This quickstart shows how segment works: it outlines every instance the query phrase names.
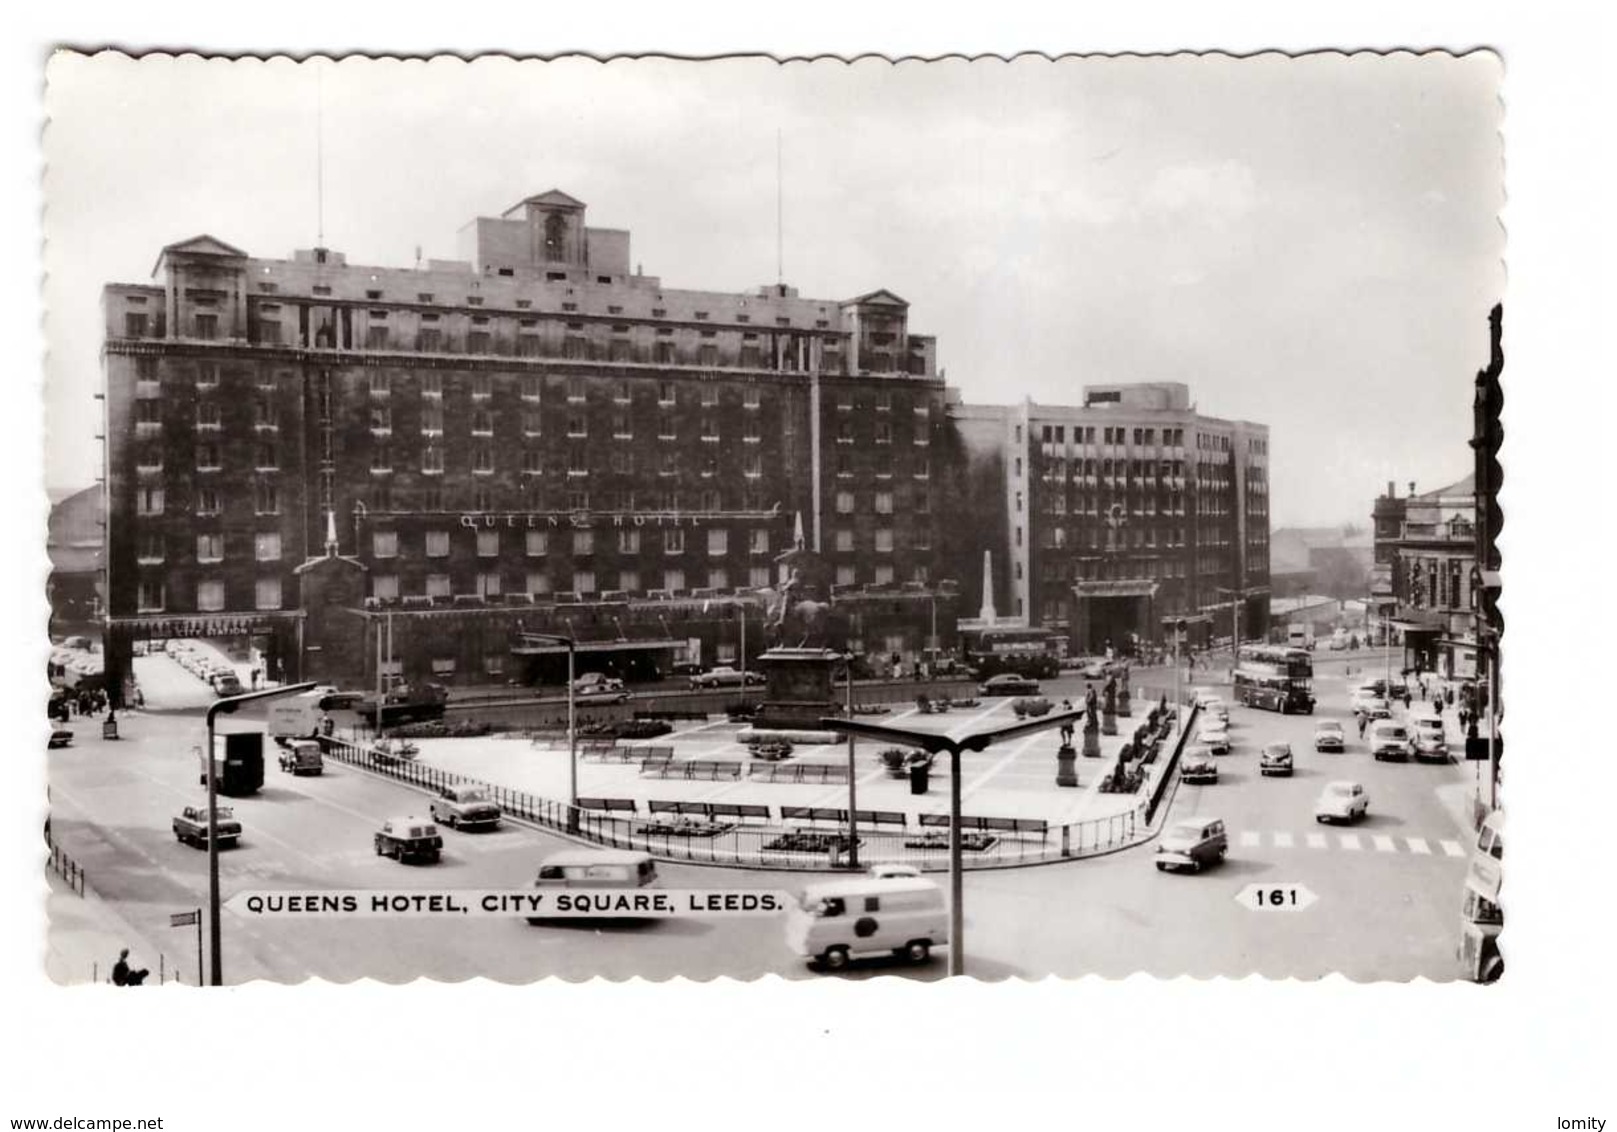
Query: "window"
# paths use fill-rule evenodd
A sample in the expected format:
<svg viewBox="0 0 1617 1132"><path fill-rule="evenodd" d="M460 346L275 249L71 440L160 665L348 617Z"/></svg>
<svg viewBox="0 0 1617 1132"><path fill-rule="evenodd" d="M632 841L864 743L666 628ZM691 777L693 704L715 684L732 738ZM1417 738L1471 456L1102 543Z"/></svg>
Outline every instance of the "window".
<svg viewBox="0 0 1617 1132"><path fill-rule="evenodd" d="M837 444L853 444L855 440L853 424L851 420L843 420L838 423L836 440Z"/></svg>
<svg viewBox="0 0 1617 1132"><path fill-rule="evenodd" d="M165 598L164 583L160 580L141 580L138 586L137 595L137 608L139 612L162 612L165 607Z"/></svg>
<svg viewBox="0 0 1617 1132"><path fill-rule="evenodd" d="M218 315L214 313L199 313L194 316L194 337L203 340L215 340L218 336Z"/></svg>
<svg viewBox="0 0 1617 1132"><path fill-rule="evenodd" d="M573 570L573 593L578 594L591 594L595 592L595 570Z"/></svg>
<svg viewBox="0 0 1617 1132"><path fill-rule="evenodd" d="M374 396L384 397L390 394L391 387L390 374L384 371L372 371L369 376L369 391Z"/></svg>
<svg viewBox="0 0 1617 1132"><path fill-rule="evenodd" d="M614 440L631 440L633 435L628 414L616 414L613 418L612 427Z"/></svg>
<svg viewBox="0 0 1617 1132"><path fill-rule="evenodd" d="M769 531L765 528L754 528L749 534L749 553L768 553L770 548Z"/></svg>
<svg viewBox="0 0 1617 1132"><path fill-rule="evenodd" d="M717 589L727 588L729 584L728 573L724 567L711 567L708 571L708 586Z"/></svg>
<svg viewBox="0 0 1617 1132"><path fill-rule="evenodd" d="M853 586L856 582L856 571L853 565L838 565L835 571L835 584L842 586Z"/></svg>
<svg viewBox="0 0 1617 1132"><path fill-rule="evenodd" d="M853 530L846 528L838 528L835 532L834 541L835 551L843 553L853 552L854 542Z"/></svg>
<svg viewBox="0 0 1617 1132"><path fill-rule="evenodd" d="M398 536L396 531L374 531L372 535L372 557L377 558L392 558L398 555Z"/></svg>
<svg viewBox="0 0 1617 1132"><path fill-rule="evenodd" d="M728 531L724 529L710 529L707 533L707 551L710 556L719 557L728 554Z"/></svg>
<svg viewBox="0 0 1617 1132"><path fill-rule="evenodd" d="M444 428L444 414L441 402L430 401L423 404L421 408L421 430L424 435L441 435ZM389 428L391 424L391 414L383 418L378 418L373 411L372 421L375 428L379 419L385 420Z"/></svg>
<svg viewBox="0 0 1617 1132"><path fill-rule="evenodd" d="M714 488L702 491L700 498L700 510L708 512L716 512L722 510L722 502L720 492Z"/></svg>
<svg viewBox="0 0 1617 1132"><path fill-rule="evenodd" d="M663 548L665 554L682 554L685 550L685 531L677 528L669 528L663 530Z"/></svg>
<svg viewBox="0 0 1617 1132"><path fill-rule="evenodd" d="M893 493L889 491L875 493L875 510L877 514L893 514Z"/></svg>
<svg viewBox="0 0 1617 1132"><path fill-rule="evenodd" d="M138 400L135 406L137 431L151 431L161 427L161 402L154 400ZM213 408L214 427L217 427L218 412L216 404ZM199 417L201 412L207 405L199 405Z"/></svg>
<svg viewBox="0 0 1617 1132"><path fill-rule="evenodd" d="M540 570L531 570L526 573L526 592L532 595L542 595L552 593L552 588L548 572Z"/></svg>
<svg viewBox="0 0 1617 1132"><path fill-rule="evenodd" d="M271 482L260 480L255 483L255 510L257 514L266 515L279 513L279 494L277 485Z"/></svg>
<svg viewBox="0 0 1617 1132"><path fill-rule="evenodd" d="M627 554L637 554L640 550L640 531L636 529L622 528L617 531L617 548L620 553Z"/></svg>
<svg viewBox="0 0 1617 1132"><path fill-rule="evenodd" d="M634 570L622 570L619 576L618 589L631 593L640 592L640 581L638 572Z"/></svg>
<svg viewBox="0 0 1617 1132"><path fill-rule="evenodd" d="M372 323L366 327L365 345L367 349L383 350L389 347L389 330L388 325Z"/></svg>
<svg viewBox="0 0 1617 1132"><path fill-rule="evenodd" d="M426 373L421 376L421 393L423 397L432 398L441 398L443 394L442 375L438 373Z"/></svg>
<svg viewBox="0 0 1617 1132"><path fill-rule="evenodd" d="M378 443L372 446L370 461L370 471L375 472L392 472L392 451L391 446L385 443ZM260 465L259 470L272 470Z"/></svg>
<svg viewBox="0 0 1617 1132"><path fill-rule="evenodd" d="M198 488L196 496L195 512L199 515L214 515L219 513L221 509L221 497L216 488ZM159 504L159 514L161 510L161 504Z"/></svg>
<svg viewBox="0 0 1617 1132"><path fill-rule="evenodd" d="M477 557L497 557L499 553L499 530L478 530L476 534Z"/></svg>
<svg viewBox="0 0 1617 1132"><path fill-rule="evenodd" d="M702 417L700 424L700 430L701 440L708 443L717 443L720 439L718 426L714 417Z"/></svg>
<svg viewBox="0 0 1617 1132"><path fill-rule="evenodd" d="M199 562L214 563L224 560L224 541L221 533L204 533L197 536L196 544L197 548L196 557Z"/></svg>
<svg viewBox="0 0 1617 1132"><path fill-rule="evenodd" d="M477 474L491 474L494 470L494 460L493 447L488 444L476 444L473 449L473 472Z"/></svg>
<svg viewBox="0 0 1617 1132"><path fill-rule="evenodd" d="M875 429L875 443L880 444L891 444L892 440L892 427L890 422L884 420L876 422Z"/></svg>
<svg viewBox="0 0 1617 1132"><path fill-rule="evenodd" d="M884 527L876 530L875 534L876 550L881 553L891 553L893 549L893 529Z"/></svg>
<svg viewBox="0 0 1617 1132"><path fill-rule="evenodd" d="M225 599L224 582L215 580L200 582L197 587L196 608L200 611L205 612L220 611L225 608Z"/></svg>
<svg viewBox="0 0 1617 1132"><path fill-rule="evenodd" d="M931 550L932 542L930 529L926 527L920 527L913 532L911 539L912 548L916 550Z"/></svg>
<svg viewBox="0 0 1617 1132"><path fill-rule="evenodd" d="M448 597L452 594L451 580L449 574L438 573L427 575L425 582L425 593L429 598Z"/></svg>
<svg viewBox="0 0 1617 1132"><path fill-rule="evenodd" d="M569 417L567 428L567 436L574 438L582 438L588 436L586 417L576 414Z"/></svg>
<svg viewBox="0 0 1617 1132"><path fill-rule="evenodd" d="M399 580L397 574L379 574L372 577L372 596L377 599L390 600L397 599L399 595Z"/></svg>
<svg viewBox="0 0 1617 1132"><path fill-rule="evenodd" d="M442 474L444 470L444 451L442 447L430 443L422 449L422 473L427 474Z"/></svg>
<svg viewBox="0 0 1617 1132"><path fill-rule="evenodd" d="M836 502L835 509L837 514L851 514L854 510L854 493L847 491L841 491L836 494Z"/></svg>
<svg viewBox="0 0 1617 1132"><path fill-rule="evenodd" d="M471 432L475 435L493 435L493 415L487 409L476 409L472 415Z"/></svg>
<svg viewBox="0 0 1617 1132"><path fill-rule="evenodd" d="M204 401L197 404L196 425L198 430L216 430L220 428L220 405L214 401ZM158 403L154 401L137 402L137 424L158 423L157 411ZM149 415L138 410L150 405L150 420L144 419Z"/></svg>
<svg viewBox="0 0 1617 1132"><path fill-rule="evenodd" d="M477 577L478 596L485 597L501 595L502 590L500 573L496 570L480 572Z"/></svg>
<svg viewBox="0 0 1617 1132"><path fill-rule="evenodd" d="M874 583L879 586L889 586L893 584L894 578L894 567L890 564L879 564L874 567Z"/></svg>
<svg viewBox="0 0 1617 1132"><path fill-rule="evenodd" d="M196 385L199 390L207 390L217 388L219 381L219 370L217 364L203 362L199 365L196 376Z"/></svg>
<svg viewBox="0 0 1617 1132"><path fill-rule="evenodd" d="M491 353L491 338L489 332L485 329L475 329L468 332L467 339L467 353L474 355L485 355Z"/></svg>
<svg viewBox="0 0 1617 1132"><path fill-rule="evenodd" d="M163 450L155 444L148 444L141 447L136 456L136 463L137 471L141 473L152 473L161 472L163 465Z"/></svg>
<svg viewBox="0 0 1617 1132"><path fill-rule="evenodd" d="M586 556L594 554L594 547L593 530L576 530L572 532L572 553L576 556Z"/></svg>
<svg viewBox="0 0 1617 1132"><path fill-rule="evenodd" d="M255 446L255 468L260 471L274 471L278 469L278 457L274 443L270 441L260 441Z"/></svg>
<svg viewBox="0 0 1617 1132"><path fill-rule="evenodd" d="M254 428L260 430L274 430L278 428L278 413L276 404L271 396L262 396L254 400Z"/></svg>
<svg viewBox="0 0 1617 1132"><path fill-rule="evenodd" d="M146 313L125 312L125 337L138 338L146 336L147 330L147 317Z"/></svg>
<svg viewBox="0 0 1617 1132"><path fill-rule="evenodd" d="M222 465L221 449L218 444L211 442L206 442L197 445L197 467L199 471L215 471L220 469Z"/></svg>
<svg viewBox="0 0 1617 1132"><path fill-rule="evenodd" d="M685 577L683 569L665 569L663 573L663 588L670 593L677 593L685 590Z"/></svg>
<svg viewBox="0 0 1617 1132"><path fill-rule="evenodd" d="M165 557L165 543L163 535L158 532L145 532L140 537L137 552L137 562L144 564L152 564L164 562Z"/></svg>
<svg viewBox="0 0 1617 1132"><path fill-rule="evenodd" d="M627 475L633 473L634 461L632 452L625 450L616 450L610 453L609 460L610 469L614 474Z"/></svg>
<svg viewBox="0 0 1617 1132"><path fill-rule="evenodd" d="M543 471L543 452L536 449L526 449L522 455L522 471L524 475L540 475Z"/></svg>
<svg viewBox="0 0 1617 1132"><path fill-rule="evenodd" d="M417 349L421 352L435 352L441 348L441 330L435 326L423 326L418 333L417 342Z"/></svg>
<svg viewBox="0 0 1617 1132"><path fill-rule="evenodd" d="M442 530L430 530L425 533L425 554L429 557L447 557L449 553L449 532Z"/></svg>

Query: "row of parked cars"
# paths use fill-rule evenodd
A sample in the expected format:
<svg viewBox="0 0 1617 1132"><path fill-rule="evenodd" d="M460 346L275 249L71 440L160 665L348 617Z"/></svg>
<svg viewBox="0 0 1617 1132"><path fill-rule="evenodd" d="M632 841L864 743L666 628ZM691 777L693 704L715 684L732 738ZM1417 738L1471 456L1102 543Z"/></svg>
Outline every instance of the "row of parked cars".
<svg viewBox="0 0 1617 1132"><path fill-rule="evenodd" d="M222 660L214 650L190 640L182 639L170 639L164 645L164 652L189 672L206 682L221 696L237 695L243 691L239 678L233 666Z"/></svg>

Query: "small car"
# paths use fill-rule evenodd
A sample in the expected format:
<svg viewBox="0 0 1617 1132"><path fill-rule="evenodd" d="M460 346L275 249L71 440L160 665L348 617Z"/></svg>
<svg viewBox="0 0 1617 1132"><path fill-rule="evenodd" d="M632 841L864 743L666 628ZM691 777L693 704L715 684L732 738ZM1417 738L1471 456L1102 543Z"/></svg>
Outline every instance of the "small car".
<svg viewBox="0 0 1617 1132"><path fill-rule="evenodd" d="M1372 684L1365 684L1356 689L1350 698L1350 708L1356 714L1364 714L1369 707L1377 705L1385 707L1385 682L1379 681Z"/></svg>
<svg viewBox="0 0 1617 1132"><path fill-rule="evenodd" d="M732 666L720 665L706 672L691 676L689 681L692 688L705 689L761 685L765 683L765 678L762 673L750 670L744 674Z"/></svg>
<svg viewBox="0 0 1617 1132"><path fill-rule="evenodd" d="M389 856L398 861L420 859L435 862L441 857L442 839L434 823L414 816L388 818L373 838L375 853L380 856Z"/></svg>
<svg viewBox="0 0 1617 1132"><path fill-rule="evenodd" d="M1218 782L1218 766L1211 750L1202 745L1193 745L1186 748L1180 757L1180 770L1182 782Z"/></svg>
<svg viewBox="0 0 1617 1132"><path fill-rule="evenodd" d="M1448 762L1448 747L1443 720L1438 714L1429 711L1415 714L1411 720L1413 735L1413 753L1416 760Z"/></svg>
<svg viewBox="0 0 1617 1132"><path fill-rule="evenodd" d="M1215 719L1227 725L1229 721L1229 705L1221 696L1213 696L1202 701L1203 715L1211 719Z"/></svg>
<svg viewBox="0 0 1617 1132"><path fill-rule="evenodd" d="M1007 695L1037 695L1041 688L1037 680L1014 673L1000 673L990 678L979 685L978 691L980 695L992 696Z"/></svg>
<svg viewBox="0 0 1617 1132"><path fill-rule="evenodd" d="M316 742L304 740L294 742L279 752L278 761L281 770L295 776L304 774L319 775L323 774L323 755L320 745Z"/></svg>
<svg viewBox="0 0 1617 1132"><path fill-rule="evenodd" d="M1191 689L1191 702L1199 706L1205 707L1208 703L1222 699L1213 689L1203 686L1198 686Z"/></svg>
<svg viewBox="0 0 1617 1132"><path fill-rule="evenodd" d="M1373 756L1377 760L1405 761L1411 756L1412 742L1408 729L1402 724L1390 719L1378 719L1369 726L1368 741Z"/></svg>
<svg viewBox="0 0 1617 1132"><path fill-rule="evenodd" d="M204 806L187 806L172 821L172 828L177 840L201 848L207 847L209 833L208 808ZM238 842L242 832L241 823L233 816L233 808L229 806L216 806L215 824L219 846L233 845Z"/></svg>
<svg viewBox="0 0 1617 1132"><path fill-rule="evenodd" d="M48 749L57 749L69 746L73 738L73 732L68 728L53 728L48 744Z"/></svg>
<svg viewBox="0 0 1617 1132"><path fill-rule="evenodd" d="M222 697L236 696L245 691L237 675L233 672L214 675L212 682L216 693Z"/></svg>
<svg viewBox="0 0 1617 1132"><path fill-rule="evenodd" d="M915 865L896 862L878 862L869 866L868 875L875 879L882 879L900 877L913 878L922 876L922 871Z"/></svg>
<svg viewBox="0 0 1617 1132"><path fill-rule="evenodd" d="M1229 754L1231 750L1231 743L1226 729L1222 724L1211 722L1200 727L1196 733L1195 742L1207 748L1210 753L1217 755Z"/></svg>
<svg viewBox="0 0 1617 1132"><path fill-rule="evenodd" d="M1159 871L1175 870L1186 867L1198 872L1203 868L1221 861L1227 852L1228 840L1223 819L1205 817L1181 818L1162 833L1156 850L1156 866Z"/></svg>
<svg viewBox="0 0 1617 1132"><path fill-rule="evenodd" d="M1332 719L1324 719L1315 726L1314 745L1316 752L1331 751L1341 752L1345 750L1345 733L1340 721Z"/></svg>
<svg viewBox="0 0 1617 1132"><path fill-rule="evenodd" d="M492 828L499 826L502 816L502 808L489 797L486 788L473 784L455 784L442 787L429 806L432 820L456 829L483 827Z"/></svg>
<svg viewBox="0 0 1617 1132"><path fill-rule="evenodd" d="M1291 776L1293 772L1293 758L1290 743L1280 742L1272 742L1264 745L1260 758L1260 774L1264 776L1275 775Z"/></svg>
<svg viewBox="0 0 1617 1132"><path fill-rule="evenodd" d="M320 696L319 704L323 711L352 709L365 698L365 693L356 691L342 691L332 685L320 685L310 691L311 695Z"/></svg>
<svg viewBox="0 0 1617 1132"><path fill-rule="evenodd" d="M1315 803L1314 814L1316 821L1320 823L1342 821L1350 823L1367 815L1369 798L1362 784L1350 781L1335 781L1326 785Z"/></svg>
<svg viewBox="0 0 1617 1132"><path fill-rule="evenodd" d="M619 703L627 701L632 695L621 680L596 673L589 673L574 682L574 696L580 702L603 703Z"/></svg>

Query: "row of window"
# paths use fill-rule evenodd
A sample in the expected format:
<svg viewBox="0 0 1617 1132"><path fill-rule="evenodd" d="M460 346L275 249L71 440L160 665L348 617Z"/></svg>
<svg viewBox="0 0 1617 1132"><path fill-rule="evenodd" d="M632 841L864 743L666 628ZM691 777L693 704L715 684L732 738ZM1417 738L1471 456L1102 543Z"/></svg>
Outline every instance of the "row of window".
<svg viewBox="0 0 1617 1132"><path fill-rule="evenodd" d="M1127 443L1129 436L1129 428L1122 426L1102 426L1099 430L1101 443L1108 445L1121 445ZM1045 444L1065 444L1067 440L1067 426L1046 424L1041 427L1041 441ZM1154 427L1135 427L1132 431L1132 443L1136 446L1153 446L1157 445L1158 429ZM1073 444L1096 444L1097 427L1074 425L1071 430ZM1182 427L1167 428L1160 429L1161 445L1171 447L1184 446L1184 431Z"/></svg>
<svg viewBox="0 0 1617 1132"><path fill-rule="evenodd" d="M871 494L871 509L877 514L893 514L895 497L892 491L877 491ZM834 507L836 514L853 514L856 510L856 492L844 490L835 494ZM922 491L917 491L911 496L908 506L910 514L931 514L930 495Z"/></svg>
<svg viewBox="0 0 1617 1132"><path fill-rule="evenodd" d="M136 515L151 517L165 514L165 489L158 484L142 483L135 486ZM277 485L270 481L258 480L253 483L251 497L254 514L263 516L280 514L281 495ZM217 488L197 487L193 491L190 513L201 517L222 514L224 496Z"/></svg>
<svg viewBox="0 0 1617 1132"><path fill-rule="evenodd" d="M160 578L141 579L137 588L137 611L141 613L159 613L167 610L167 584ZM194 609L199 612L219 612L227 609L225 583L220 580L205 580L196 584ZM256 579L254 591L254 610L273 611L283 609L283 591L282 580L278 575Z"/></svg>

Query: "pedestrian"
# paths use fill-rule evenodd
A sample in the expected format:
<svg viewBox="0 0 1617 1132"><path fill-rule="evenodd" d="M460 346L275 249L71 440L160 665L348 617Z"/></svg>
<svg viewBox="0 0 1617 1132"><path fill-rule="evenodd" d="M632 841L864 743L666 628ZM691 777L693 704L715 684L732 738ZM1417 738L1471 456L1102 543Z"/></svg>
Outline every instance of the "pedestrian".
<svg viewBox="0 0 1617 1132"><path fill-rule="evenodd" d="M256 691L258 689L261 672L259 668L255 667L250 671L251 689Z"/></svg>
<svg viewBox="0 0 1617 1132"><path fill-rule="evenodd" d="M125 948L120 951L119 957L112 970L112 980L115 985L122 986L136 986L141 985L149 974L148 970L143 968L136 970L132 969L128 963L129 949Z"/></svg>
<svg viewBox="0 0 1617 1132"><path fill-rule="evenodd" d="M1365 735L1367 722L1367 715L1364 713L1358 713L1358 727L1360 738L1363 739Z"/></svg>
<svg viewBox="0 0 1617 1132"><path fill-rule="evenodd" d="M1446 705L1453 706L1455 699L1455 693L1451 684L1444 691Z"/></svg>
<svg viewBox="0 0 1617 1132"><path fill-rule="evenodd" d="M139 709L144 707L144 699L142 690L137 686L134 691L134 706Z"/></svg>

